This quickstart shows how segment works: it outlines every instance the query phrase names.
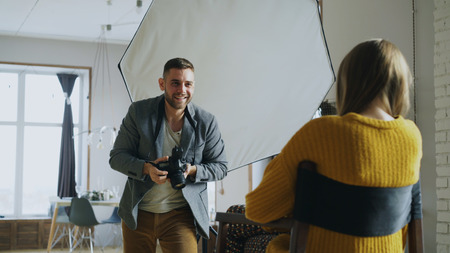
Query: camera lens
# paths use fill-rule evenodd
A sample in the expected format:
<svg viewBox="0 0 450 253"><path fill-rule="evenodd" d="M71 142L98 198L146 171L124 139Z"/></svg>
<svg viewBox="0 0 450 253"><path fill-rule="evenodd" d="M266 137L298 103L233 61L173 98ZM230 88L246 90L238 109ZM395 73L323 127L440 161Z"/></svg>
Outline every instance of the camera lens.
<svg viewBox="0 0 450 253"><path fill-rule="evenodd" d="M171 184L174 189L181 189L185 187L185 179L183 174L181 170L177 170L177 171L170 175Z"/></svg>

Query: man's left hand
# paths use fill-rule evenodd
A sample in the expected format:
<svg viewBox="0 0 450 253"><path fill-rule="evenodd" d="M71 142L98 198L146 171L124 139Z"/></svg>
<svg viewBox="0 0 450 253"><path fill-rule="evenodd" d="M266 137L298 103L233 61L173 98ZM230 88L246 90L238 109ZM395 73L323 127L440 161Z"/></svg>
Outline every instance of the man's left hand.
<svg viewBox="0 0 450 253"><path fill-rule="evenodd" d="M197 170L196 166L194 165L192 165L188 163L187 165L186 163L186 171L184 173L185 178L187 178L189 176L193 177L194 178L195 178Z"/></svg>

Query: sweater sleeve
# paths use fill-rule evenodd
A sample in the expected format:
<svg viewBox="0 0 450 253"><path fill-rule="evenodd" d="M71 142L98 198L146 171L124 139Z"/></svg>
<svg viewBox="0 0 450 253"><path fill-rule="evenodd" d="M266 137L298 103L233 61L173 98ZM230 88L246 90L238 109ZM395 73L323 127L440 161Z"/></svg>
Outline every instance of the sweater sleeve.
<svg viewBox="0 0 450 253"><path fill-rule="evenodd" d="M246 217L257 222L266 223L292 214L295 198L295 192L297 172L297 166L302 156L297 154L301 153L300 146L299 133L297 133L286 145L278 156L273 160L269 164L266 168L264 174L262 181L256 189L246 195Z"/></svg>

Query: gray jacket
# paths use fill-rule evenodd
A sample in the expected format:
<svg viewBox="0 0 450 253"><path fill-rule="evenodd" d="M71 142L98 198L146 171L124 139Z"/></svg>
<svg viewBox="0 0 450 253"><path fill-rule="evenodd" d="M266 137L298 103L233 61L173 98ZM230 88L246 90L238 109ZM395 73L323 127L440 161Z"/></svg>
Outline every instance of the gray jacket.
<svg viewBox="0 0 450 253"><path fill-rule="evenodd" d="M164 134L164 95L131 103L127 114L123 120L113 148L110 153L110 166L128 177L120 203L119 215L130 229L136 229L137 223L138 204L155 183L147 175L143 175L142 170L146 160L152 161L162 156L162 150ZM209 226L207 182L223 179L227 174L227 164L224 144L215 117L192 103L188 103L185 113L185 117L180 144L183 149L183 157L185 161L197 167L197 173L195 178L188 177L186 184L182 191L193 213L198 233L204 237L209 238Z"/></svg>

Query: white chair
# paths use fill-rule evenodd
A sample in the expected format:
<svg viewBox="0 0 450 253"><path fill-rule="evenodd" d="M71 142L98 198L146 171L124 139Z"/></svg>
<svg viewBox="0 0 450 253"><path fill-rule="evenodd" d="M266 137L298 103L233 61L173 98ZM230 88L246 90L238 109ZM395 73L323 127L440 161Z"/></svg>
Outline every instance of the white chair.
<svg viewBox="0 0 450 253"><path fill-rule="evenodd" d="M109 224L113 226L112 233L113 231L113 236L109 236L110 240L109 241L105 243L105 245L109 245L120 246L118 247L119 249L122 245L122 236L121 219L118 215L118 207L114 207L113 211L111 215L108 219L104 220L101 221L101 224ZM103 251L104 247L104 245L102 249Z"/></svg>
<svg viewBox="0 0 450 253"><path fill-rule="evenodd" d="M54 248L58 242L61 242L61 247L65 247L65 244L69 245L70 235L70 229L71 223L69 220L69 218L65 207L59 207L57 211L57 215L55 220L55 224L57 225L55 230L53 239L51 243L51 248ZM51 206L52 214L55 210L54 209L55 204L52 204ZM50 215L53 216L53 214Z"/></svg>

